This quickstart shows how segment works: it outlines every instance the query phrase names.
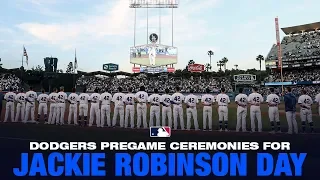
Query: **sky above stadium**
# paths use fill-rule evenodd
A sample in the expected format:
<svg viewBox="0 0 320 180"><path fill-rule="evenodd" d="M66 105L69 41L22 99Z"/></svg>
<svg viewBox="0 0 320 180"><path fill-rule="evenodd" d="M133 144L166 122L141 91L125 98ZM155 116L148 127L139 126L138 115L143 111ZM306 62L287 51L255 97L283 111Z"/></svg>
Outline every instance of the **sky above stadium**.
<svg viewBox="0 0 320 180"><path fill-rule="evenodd" d="M129 49L133 44L134 40L133 35L134 9L129 8L129 0L16 0L8 1L2 0L0 4L0 57L5 68L16 68L21 66L21 61L23 45L26 47L29 57L28 69L38 65L44 66L43 57L52 56L59 58L58 69L65 71L68 63L74 60L75 49L77 49L78 69L84 71L93 71L102 70L102 63L117 63L122 71L131 72L133 65L129 63ZM224 57L230 59L226 68L233 68L235 64L239 64L239 69L259 68L259 63L254 60L258 54L267 55L271 47L276 41L274 18L279 17L280 27L293 26L320 21L317 8L320 7L320 1L314 0L270 0L266 1L248 0L237 1L233 0L180 0L180 7L174 10L174 44L179 50L177 68L184 68L189 60L193 59L196 63L204 64L209 62L207 51L211 49L216 53L212 58L213 70L218 70L216 62ZM146 19L147 9L137 9L137 20L136 45L146 44L147 40ZM161 9L161 24L162 22L161 39L162 44L171 45L171 10ZM149 9L149 33L153 32L158 33L159 25L159 9ZM285 36L281 31L281 37Z"/></svg>

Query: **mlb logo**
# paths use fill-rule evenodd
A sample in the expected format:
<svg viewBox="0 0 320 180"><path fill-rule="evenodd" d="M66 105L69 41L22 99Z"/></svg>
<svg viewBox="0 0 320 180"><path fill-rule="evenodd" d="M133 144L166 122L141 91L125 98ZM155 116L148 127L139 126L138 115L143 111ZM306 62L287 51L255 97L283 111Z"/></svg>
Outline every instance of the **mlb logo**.
<svg viewBox="0 0 320 180"><path fill-rule="evenodd" d="M150 137L171 137L171 128L167 126L161 126L157 127L150 127Z"/></svg>

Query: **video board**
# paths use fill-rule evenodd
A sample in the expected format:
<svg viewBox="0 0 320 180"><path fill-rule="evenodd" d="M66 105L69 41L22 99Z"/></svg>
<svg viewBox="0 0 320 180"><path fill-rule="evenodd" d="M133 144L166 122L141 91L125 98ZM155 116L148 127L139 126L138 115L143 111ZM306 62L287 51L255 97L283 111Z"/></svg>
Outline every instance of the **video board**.
<svg viewBox="0 0 320 180"><path fill-rule="evenodd" d="M130 63L139 65L156 67L157 66L163 66L171 64L177 64L177 60L178 50L176 47L169 46L157 44L148 44L146 45L136 46L130 48Z"/></svg>

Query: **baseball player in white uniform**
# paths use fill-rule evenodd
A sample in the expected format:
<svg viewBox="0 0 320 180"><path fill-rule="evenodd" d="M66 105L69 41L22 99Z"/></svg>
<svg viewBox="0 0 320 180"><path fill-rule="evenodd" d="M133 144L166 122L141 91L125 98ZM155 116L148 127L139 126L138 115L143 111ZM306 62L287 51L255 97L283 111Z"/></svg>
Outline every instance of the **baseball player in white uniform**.
<svg viewBox="0 0 320 180"><path fill-rule="evenodd" d="M165 89L165 95L164 93L161 97L160 103L161 101L162 107L162 126L168 126L172 128L172 116L171 99L171 95L169 95L169 89L167 89L169 88ZM166 119L168 118L168 123L166 123Z"/></svg>
<svg viewBox="0 0 320 180"><path fill-rule="evenodd" d="M42 112L44 115L44 122L45 124L49 123L47 121L47 111L48 113L47 105L49 98L50 97L46 94L44 89L42 89L42 94L39 95L37 99L38 103L38 111L37 122L39 123Z"/></svg>
<svg viewBox="0 0 320 180"><path fill-rule="evenodd" d="M58 96L57 100L58 102L57 107L58 105L57 109L57 113L58 125L62 125L64 124L65 112L66 105L67 95L64 91L64 87L62 87L64 86L60 87L60 92L58 92Z"/></svg>
<svg viewBox="0 0 320 180"><path fill-rule="evenodd" d="M212 131L212 105L214 104L215 100L214 96L208 93L210 93L211 92L209 88L207 88L206 91L207 94L204 94L201 99L201 100L203 107L203 131L206 131L207 129L207 118L208 120L208 127L209 131Z"/></svg>
<svg viewBox="0 0 320 180"><path fill-rule="evenodd" d="M78 109L78 106L79 98L78 94L74 93L76 92L76 88L72 88L72 92L68 97L69 107L68 122L69 126L71 124L72 116L73 114L73 117L74 125L78 125L77 119L78 111L77 113Z"/></svg>
<svg viewBox="0 0 320 180"><path fill-rule="evenodd" d="M148 128L147 117L147 106L146 104L148 99L148 95L145 91L145 87L143 86L141 86L139 91L135 94L135 100L138 104L137 105L137 128L140 128L141 126L141 117L143 120L143 126L144 128Z"/></svg>
<svg viewBox="0 0 320 180"><path fill-rule="evenodd" d="M237 109L237 117L236 132L239 132L241 128L242 130L242 132L246 132L246 122L247 110L248 96L245 94L243 94L243 88L239 88L239 94L235 97L235 101L238 106Z"/></svg>
<svg viewBox="0 0 320 180"><path fill-rule="evenodd" d="M10 88L10 91L5 94L4 98L6 101L6 106L5 117L4 122L7 122L9 116L9 112L10 114L11 122L14 122L14 103L16 95L13 91L13 88Z"/></svg>
<svg viewBox="0 0 320 180"><path fill-rule="evenodd" d="M261 113L260 104L264 101L262 95L256 92L258 91L257 87L255 87L252 89L252 93L249 95L248 100L248 101L251 106L250 105L250 110L251 128L251 132L255 132L255 119L257 119L258 123L258 132L262 132L262 126Z"/></svg>
<svg viewBox="0 0 320 180"><path fill-rule="evenodd" d="M119 113L120 123L120 127L124 127L124 99L125 95L126 94L122 93L122 87L119 87L118 89L118 93L115 93L112 99L112 102L114 102L114 111L112 123L112 126L115 127L117 122L116 121Z"/></svg>
<svg viewBox="0 0 320 180"><path fill-rule="evenodd" d="M91 127L92 126L94 121L94 116L96 120L96 123L97 127L102 127L100 121L100 94L98 92L100 91L97 89L95 89L93 95L92 93L89 99L89 100L91 103L90 112L89 127Z"/></svg>
<svg viewBox="0 0 320 180"><path fill-rule="evenodd" d="M302 126L302 133L305 133L306 129L306 121L307 121L310 127L312 133L314 131L313 127L312 114L312 110L311 110L313 102L312 98L308 95L306 94L306 90L302 90L302 94L298 99L298 103L300 106L300 115Z"/></svg>
<svg viewBox="0 0 320 180"><path fill-rule="evenodd" d="M318 108L318 112L320 117L320 93L318 94L317 94L315 98L315 102L317 102Z"/></svg>
<svg viewBox="0 0 320 180"><path fill-rule="evenodd" d="M218 104L218 108L219 122L219 131L222 131L222 123L224 120L224 126L226 133L228 130L228 105L230 102L229 96L226 94L225 93L225 88L221 88L221 93L217 95L216 100Z"/></svg>
<svg viewBox="0 0 320 180"><path fill-rule="evenodd" d="M101 115L100 119L101 117L100 123L101 121L101 126L104 127L105 121L106 118L107 120L107 126L110 127L111 127L111 121L110 116L111 110L110 106L112 98L112 95L107 91L109 90L105 90L105 92L101 94L100 98L101 104Z"/></svg>
<svg viewBox="0 0 320 180"><path fill-rule="evenodd" d="M148 97L148 102L149 102L151 107L150 108L150 116L149 127L154 126L154 116L156 120L156 126L160 126L160 103L161 97L158 93L158 89L154 89L154 94L152 94L152 95Z"/></svg>
<svg viewBox="0 0 320 180"><path fill-rule="evenodd" d="M58 97L57 88L53 88L53 90L51 94L50 92L49 99L50 104L49 109L49 113L48 124L54 124L58 123L58 119L59 119L57 116L57 109Z"/></svg>
<svg viewBox="0 0 320 180"><path fill-rule="evenodd" d="M26 102L27 100L26 106L26 110L25 114L24 123L26 123L27 122L29 117L29 112L31 115L31 121L32 123L36 122L35 119L34 115L35 113L35 102L37 98L37 93L33 91L33 87L30 87L30 89L26 94Z"/></svg>
<svg viewBox="0 0 320 180"><path fill-rule="evenodd" d="M131 128L134 128L135 124L134 126L134 112L135 112L134 108L135 104L134 100L135 96L132 92L133 90L134 89L130 87L128 90L129 93L125 95L124 100L125 106L126 104L125 111L125 118L124 127L127 128L129 123L128 120L130 115L130 124Z"/></svg>
<svg viewBox="0 0 320 180"><path fill-rule="evenodd" d="M16 111L15 122L19 122L18 121L21 113L21 122L23 122L25 111L25 102L26 96L24 92L23 93L23 89L22 89L19 91L21 92L16 95L15 100L17 103L16 107Z"/></svg>
<svg viewBox="0 0 320 180"><path fill-rule="evenodd" d="M175 89L176 89L176 91L171 97L171 102L173 105L173 116L174 126L174 130L177 130L178 126L178 117L179 115L181 130L185 130L185 128L183 116L183 109L182 104L185 98L185 96L184 95L180 93L180 87L177 86Z"/></svg>
<svg viewBox="0 0 320 180"><path fill-rule="evenodd" d="M268 112L271 125L271 133L274 133L275 131L275 121L277 126L277 131L280 132L281 132L280 121L279 116L279 112L278 105L280 104L280 100L279 96L275 94L274 89L275 88L270 88L270 90L271 94L268 95L266 101L267 102L269 107Z"/></svg>
<svg viewBox="0 0 320 180"><path fill-rule="evenodd" d="M155 65L156 51L156 47L150 47L148 51L149 55L149 57L150 65L154 66Z"/></svg>
<svg viewBox="0 0 320 180"><path fill-rule="evenodd" d="M190 130L191 128L191 117L193 118L194 122L194 126L195 130L199 130L199 125L197 117L197 109L198 97L193 94L194 92L194 90L192 88L190 91L191 94L190 94L185 97L185 101L187 109L186 108L187 120L187 130Z"/></svg>
<svg viewBox="0 0 320 180"><path fill-rule="evenodd" d="M78 118L79 122L78 122L80 126L85 126L87 125L88 113L88 108L89 98L90 98L88 94L86 93L86 89L83 89L83 94L82 92L79 96L79 114ZM83 122L82 120L83 117Z"/></svg>

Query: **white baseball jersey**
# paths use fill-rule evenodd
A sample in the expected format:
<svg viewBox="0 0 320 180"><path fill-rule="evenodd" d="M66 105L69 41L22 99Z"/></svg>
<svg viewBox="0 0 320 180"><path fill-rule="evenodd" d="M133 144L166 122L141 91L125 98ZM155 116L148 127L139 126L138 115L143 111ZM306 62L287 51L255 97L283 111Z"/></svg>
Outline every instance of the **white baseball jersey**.
<svg viewBox="0 0 320 180"><path fill-rule="evenodd" d="M49 99L49 96L46 94L40 94L37 99L38 102L41 103L47 103Z"/></svg>
<svg viewBox="0 0 320 180"><path fill-rule="evenodd" d="M198 101L198 97L192 94L190 94L185 97L185 102L188 106L192 107L196 107Z"/></svg>
<svg viewBox="0 0 320 180"><path fill-rule="evenodd" d="M15 100L16 101L20 103L24 103L26 98L26 94L24 93L20 93L16 95Z"/></svg>
<svg viewBox="0 0 320 180"><path fill-rule="evenodd" d="M271 94L267 96L266 102L270 105L276 105L280 104L280 99L278 95L274 94Z"/></svg>
<svg viewBox="0 0 320 180"><path fill-rule="evenodd" d="M315 98L315 103L316 101L319 105L320 107L320 93L318 94L317 94Z"/></svg>
<svg viewBox="0 0 320 180"><path fill-rule="evenodd" d="M313 103L313 102L312 98L308 95L301 95L298 99L298 103L301 104L305 105L308 109L310 109Z"/></svg>
<svg viewBox="0 0 320 180"><path fill-rule="evenodd" d="M124 98L124 100L125 104L130 105L134 105L134 102L135 94L129 93L130 94L126 94Z"/></svg>
<svg viewBox="0 0 320 180"><path fill-rule="evenodd" d="M149 103L160 106L160 104L161 96L158 94L151 94L153 95L149 96L148 101Z"/></svg>
<svg viewBox="0 0 320 180"><path fill-rule="evenodd" d="M100 99L100 94L96 93L95 93L91 94L91 95L89 99L91 102L92 103L98 103Z"/></svg>
<svg viewBox="0 0 320 180"><path fill-rule="evenodd" d="M66 93L61 91L62 92L58 92L58 98L57 98L59 103L65 103L65 101L67 98L67 94Z"/></svg>
<svg viewBox="0 0 320 180"><path fill-rule="evenodd" d="M52 103L56 103L57 101L58 93L52 92L49 96L50 102Z"/></svg>
<svg viewBox="0 0 320 180"><path fill-rule="evenodd" d="M236 102L241 105L247 105L248 100L248 96L245 94L239 93L241 94L238 94L235 98L235 102Z"/></svg>
<svg viewBox="0 0 320 180"><path fill-rule="evenodd" d="M161 102L166 106L170 106L171 104L171 96L168 94L163 94L160 99L160 103Z"/></svg>
<svg viewBox="0 0 320 180"><path fill-rule="evenodd" d="M110 93L105 92L104 94L103 92L100 96L100 100L102 105L110 105L110 103L112 99L112 95Z"/></svg>
<svg viewBox="0 0 320 180"><path fill-rule="evenodd" d="M146 103L148 100L148 94L144 91L140 91L136 93L135 96L135 97L139 103Z"/></svg>
<svg viewBox="0 0 320 180"><path fill-rule="evenodd" d="M213 95L209 94L206 94L202 96L201 101L203 103L206 105L212 105L215 101L215 97Z"/></svg>
<svg viewBox="0 0 320 180"><path fill-rule="evenodd" d="M26 98L27 98L29 102L35 102L35 101L37 98L37 93L33 91L28 91L26 94Z"/></svg>
<svg viewBox="0 0 320 180"><path fill-rule="evenodd" d="M252 104L261 104L264 100L261 94L257 93L251 93L248 98L248 102Z"/></svg>
<svg viewBox="0 0 320 180"><path fill-rule="evenodd" d="M79 96L75 93L71 93L68 97L68 99L71 103L72 104L77 104L79 100Z"/></svg>
<svg viewBox="0 0 320 180"><path fill-rule="evenodd" d="M182 104L185 98L185 96L183 94L179 93L174 93L171 97L171 101L175 104L179 105Z"/></svg>
<svg viewBox="0 0 320 180"><path fill-rule="evenodd" d="M125 94L120 92L116 93L115 93L112 99L112 102L114 102L115 106L123 106L124 105L123 101L124 101Z"/></svg>
<svg viewBox="0 0 320 180"><path fill-rule="evenodd" d="M230 102L229 96L226 94L218 94L216 98L216 102L217 101L219 106L227 106Z"/></svg>
<svg viewBox="0 0 320 180"><path fill-rule="evenodd" d="M16 95L14 92L7 92L4 97L4 99L8 102L14 102Z"/></svg>
<svg viewBox="0 0 320 180"><path fill-rule="evenodd" d="M89 95L85 93L81 93L79 96L79 103L82 104L88 104L88 101L90 97Z"/></svg>

